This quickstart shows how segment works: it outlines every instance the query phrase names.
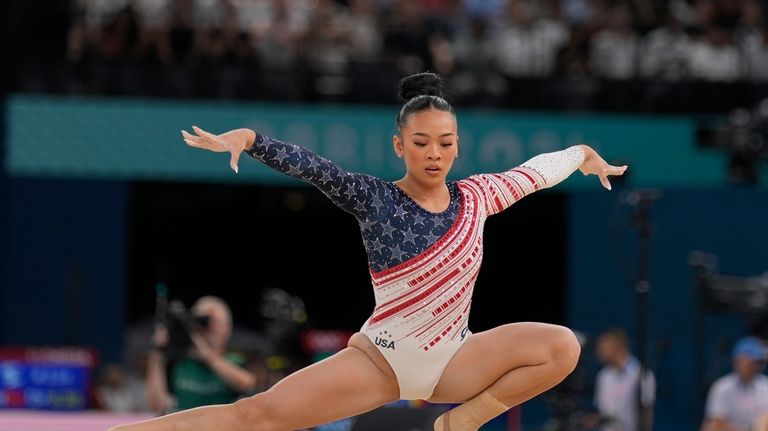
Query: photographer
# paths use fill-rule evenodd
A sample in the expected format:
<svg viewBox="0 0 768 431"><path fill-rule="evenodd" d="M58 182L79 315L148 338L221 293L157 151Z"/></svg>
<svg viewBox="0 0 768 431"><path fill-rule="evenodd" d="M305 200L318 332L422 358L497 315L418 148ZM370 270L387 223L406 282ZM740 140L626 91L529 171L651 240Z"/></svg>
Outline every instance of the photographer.
<svg viewBox="0 0 768 431"><path fill-rule="evenodd" d="M147 375L147 393L150 409L159 413L182 410L204 405L232 403L243 394L254 390L257 383L256 375L246 370L244 358L226 351L232 330L232 321L230 309L224 301L217 297L205 296L195 302L188 317L179 317L180 313L169 313L170 318L166 323L158 325L153 336L153 348L149 355ZM172 354L180 349L181 355ZM177 330L181 325L182 331Z"/></svg>

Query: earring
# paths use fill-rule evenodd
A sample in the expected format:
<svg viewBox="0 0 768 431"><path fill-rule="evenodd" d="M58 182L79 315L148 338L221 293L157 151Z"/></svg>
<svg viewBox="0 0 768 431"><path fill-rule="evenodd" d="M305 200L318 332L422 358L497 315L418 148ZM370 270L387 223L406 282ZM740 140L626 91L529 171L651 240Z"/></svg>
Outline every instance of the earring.
<svg viewBox="0 0 768 431"><path fill-rule="evenodd" d="M398 159L399 158L402 158L402 154L397 154Z"/></svg>
<svg viewBox="0 0 768 431"><path fill-rule="evenodd" d="M455 159L458 159L459 156L458 153L455 155Z"/></svg>

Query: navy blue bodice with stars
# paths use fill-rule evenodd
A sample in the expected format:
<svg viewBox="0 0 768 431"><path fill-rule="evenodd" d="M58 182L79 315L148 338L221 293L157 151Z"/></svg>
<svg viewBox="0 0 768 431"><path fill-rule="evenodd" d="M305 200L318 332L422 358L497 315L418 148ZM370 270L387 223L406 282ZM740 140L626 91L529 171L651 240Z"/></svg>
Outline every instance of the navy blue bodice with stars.
<svg viewBox="0 0 768 431"><path fill-rule="evenodd" d="M448 209L439 213L429 212L413 201L404 191L394 184L369 175L346 172L334 163L302 147L257 134L253 147L247 151L249 155L260 160L273 169L313 184L331 199L337 206L354 215L359 223L371 270L377 272L395 266L416 256L428 248L447 232L456 219L461 205L461 194L455 181L447 183L451 198Z"/></svg>

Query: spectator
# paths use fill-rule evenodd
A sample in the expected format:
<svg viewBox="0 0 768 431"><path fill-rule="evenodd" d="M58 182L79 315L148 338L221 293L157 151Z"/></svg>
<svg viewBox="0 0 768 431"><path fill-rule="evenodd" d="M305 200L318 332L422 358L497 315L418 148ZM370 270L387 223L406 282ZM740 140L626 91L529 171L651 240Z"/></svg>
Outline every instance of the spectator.
<svg viewBox="0 0 768 431"><path fill-rule="evenodd" d="M622 329L611 329L601 334L597 342L597 351L598 359L606 365L599 372L596 379L595 398L595 405L605 424L600 431L637 431L639 422L638 409L638 392L642 391L642 414L648 431L652 430L652 420L656 386L655 377L651 371L646 371L641 383L640 375L641 365L638 359L630 353L628 337ZM638 388L639 383L642 387Z"/></svg>
<svg viewBox="0 0 768 431"><path fill-rule="evenodd" d="M466 100L474 95L480 99L487 101L491 98L498 98L503 94L506 88L506 82L495 69L493 64L495 43L490 32L488 19L473 17L469 26L458 33L455 40L454 46L457 64L457 69L452 81L452 86L457 96Z"/></svg>
<svg viewBox="0 0 768 431"><path fill-rule="evenodd" d="M151 31L155 31L166 27L169 23L171 11L171 0L134 0L134 4L144 28Z"/></svg>
<svg viewBox="0 0 768 431"><path fill-rule="evenodd" d="M209 64L214 65L230 63L231 58L237 56L234 52L238 41L239 33L239 24L237 18L237 11L231 0L219 0L218 2L199 11L200 17L196 17L197 22L195 26L199 45L201 50L201 54Z"/></svg>
<svg viewBox="0 0 768 431"><path fill-rule="evenodd" d="M741 18L741 23L736 33L736 38L737 44L744 58L745 68L744 74L747 79L754 81L763 81L768 80L768 47L766 43L766 34L763 29L763 10L761 4L754 0L749 0L744 2Z"/></svg>
<svg viewBox="0 0 768 431"><path fill-rule="evenodd" d="M168 49L166 53L167 57L165 59L167 63L172 65L186 67L195 65L199 60L202 55L196 35L198 30L195 24L193 2L192 0L172 0L171 14L167 34Z"/></svg>
<svg viewBox="0 0 768 431"><path fill-rule="evenodd" d="M565 78L575 81L585 81L590 75L589 52L590 34L589 30L585 28L576 27L572 29L569 39L559 54L557 74Z"/></svg>
<svg viewBox="0 0 768 431"><path fill-rule="evenodd" d="M260 62L267 68L278 71L286 71L297 66L298 60L298 43L304 36L308 28L310 16L309 8L299 0L272 0L259 3L262 8L257 15L252 28L252 33L255 38L257 51Z"/></svg>
<svg viewBox="0 0 768 431"><path fill-rule="evenodd" d="M101 409L114 412L133 412L146 411L147 407L142 384L134 379L131 379L126 371L122 366L115 364L109 364L104 367L101 372L100 380L95 393L97 404Z"/></svg>
<svg viewBox="0 0 768 431"><path fill-rule="evenodd" d="M592 70L597 76L613 80L625 81L634 78L636 69L638 45L638 37L631 26L631 16L629 10L623 6L616 6L610 10L608 18L608 26L595 34L591 42L590 51Z"/></svg>
<svg viewBox="0 0 768 431"><path fill-rule="evenodd" d="M420 0L423 6L429 14L439 16L444 16L448 11L452 7L456 0ZM492 1L490 0L484 0L487 1Z"/></svg>
<svg viewBox="0 0 768 431"><path fill-rule="evenodd" d="M198 88L207 88L206 94L224 98L237 98L243 91L243 85L249 78L247 72L255 57L255 50L247 33L241 29L238 19L238 12L232 0L219 0L213 6L218 12L208 17L205 26L198 26L198 44L201 50L203 69L199 71Z"/></svg>
<svg viewBox="0 0 768 431"><path fill-rule="evenodd" d="M468 12L470 16L483 19L492 19L492 18L503 14L507 1L505 0L463 0L464 9Z"/></svg>
<svg viewBox="0 0 768 431"><path fill-rule="evenodd" d="M688 52L691 44L690 39L677 18L673 14L668 14L665 19L664 25L650 32L643 38L641 51L640 62L642 76L646 78L659 79L673 81L678 81L687 77L688 73Z"/></svg>
<svg viewBox="0 0 768 431"><path fill-rule="evenodd" d="M346 9L339 5L333 0L319 0L311 18L305 42L306 60L311 69L322 74L333 73L339 73L345 70L348 66L351 48L350 29L350 21Z"/></svg>
<svg viewBox="0 0 768 431"><path fill-rule="evenodd" d="M349 19L349 27L351 47L351 54L354 59L358 61L374 61L380 57L383 43L381 35L381 29L379 23L375 6L374 0L350 0L349 5L350 16Z"/></svg>
<svg viewBox="0 0 768 431"><path fill-rule="evenodd" d="M716 380L711 387L707 399L705 419L702 431L767 431L765 416L768 412L768 377L762 374L767 358L765 345L762 341L754 337L746 337L737 341L732 351L732 363L734 371Z"/></svg>
<svg viewBox="0 0 768 431"><path fill-rule="evenodd" d="M698 79L706 81L719 81L723 82L736 80L741 76L742 68L742 59L739 51L731 41L731 35L723 28L713 26L709 28L705 35L693 43L689 52L689 61L692 77Z"/></svg>
<svg viewBox="0 0 768 431"><path fill-rule="evenodd" d="M717 10L713 1L711 0L696 0L690 14L688 24L691 29L701 31L713 26L717 17Z"/></svg>
<svg viewBox="0 0 768 431"><path fill-rule="evenodd" d="M312 87L315 93L327 99L344 95L349 93L351 85L347 77L351 59L352 44L351 33L351 23L348 12L345 7L339 5L333 0L319 0L313 12L307 33L303 43L303 56L309 71L312 72Z"/></svg>
<svg viewBox="0 0 768 431"><path fill-rule="evenodd" d="M395 68L399 73L411 73L423 70L432 70L434 65L430 42L434 34L423 7L420 3L409 0L394 0L385 22L384 46L386 55L393 60Z"/></svg>
<svg viewBox="0 0 768 431"><path fill-rule="evenodd" d="M176 410L183 410L203 405L231 403L241 396L254 390L257 384L256 376L248 370L241 355L226 352L232 329L232 322L230 309L224 301L217 297L205 296L196 301L192 308L194 316L208 318L208 326L194 328L189 335L194 345L184 357L175 363L167 364L163 353L169 342L167 329L163 327L157 328L153 337L154 347L148 358L147 381L147 389L149 405L152 410L161 413Z"/></svg>
<svg viewBox="0 0 768 431"><path fill-rule="evenodd" d="M497 39L496 54L496 61L501 71L511 78L522 77L547 77L554 72L557 53L565 44L568 37L567 30L561 22L553 20L536 17L523 0L512 0L508 7L508 20Z"/></svg>
<svg viewBox="0 0 768 431"><path fill-rule="evenodd" d="M596 21L596 18L598 14L597 7L598 9L597 1L593 0L562 0L562 6L564 18L568 24L578 27L585 27Z"/></svg>

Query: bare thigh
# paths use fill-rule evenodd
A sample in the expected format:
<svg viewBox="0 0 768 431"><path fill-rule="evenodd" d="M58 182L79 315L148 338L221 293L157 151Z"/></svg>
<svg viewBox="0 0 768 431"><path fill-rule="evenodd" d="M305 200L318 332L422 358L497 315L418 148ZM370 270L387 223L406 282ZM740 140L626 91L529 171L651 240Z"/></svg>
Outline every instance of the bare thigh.
<svg viewBox="0 0 768 431"><path fill-rule="evenodd" d="M382 355L367 338L361 339L356 334L350 341L349 346L331 357L298 371L283 379L268 391L238 402L243 411L250 413L257 424L266 414L271 429L288 430L301 429L364 413L387 403L397 400L399 394L396 378L389 368L383 370L378 358L369 356L374 353Z"/></svg>
<svg viewBox="0 0 768 431"><path fill-rule="evenodd" d="M558 326L541 323L526 322L503 325L493 329L471 335L454 356L445 369L429 401L439 403L458 403L466 401L486 389L511 370L524 366L541 365L549 358L549 344L545 341L561 334L565 328Z"/></svg>

